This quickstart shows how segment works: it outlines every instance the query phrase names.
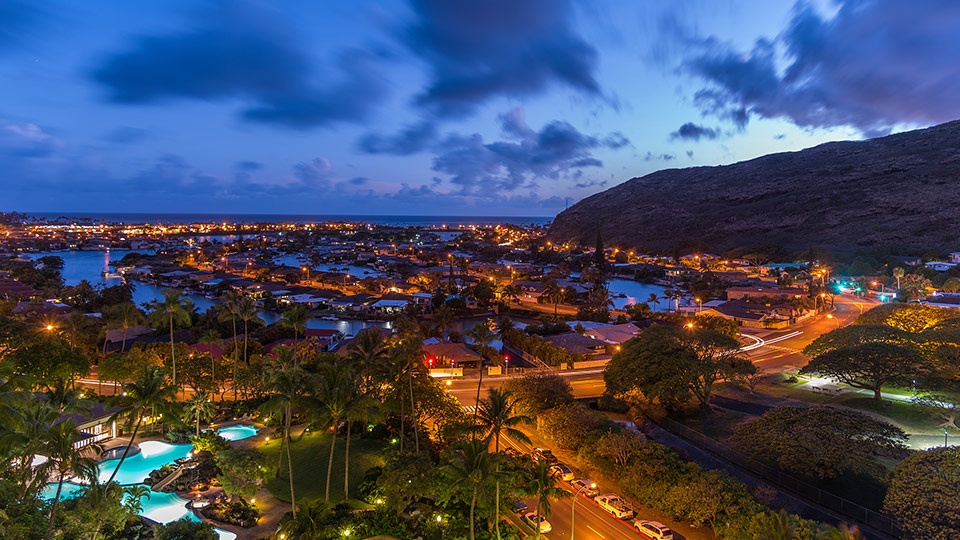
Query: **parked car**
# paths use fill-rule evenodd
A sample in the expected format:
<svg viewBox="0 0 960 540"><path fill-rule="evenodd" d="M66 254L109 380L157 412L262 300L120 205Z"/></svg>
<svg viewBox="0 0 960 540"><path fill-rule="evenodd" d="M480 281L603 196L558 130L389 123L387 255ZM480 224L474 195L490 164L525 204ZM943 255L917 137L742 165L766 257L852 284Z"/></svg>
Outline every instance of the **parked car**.
<svg viewBox="0 0 960 540"><path fill-rule="evenodd" d="M673 533L667 526L657 521L638 520L634 522L634 526L641 535L651 540L673 540Z"/></svg>
<svg viewBox="0 0 960 540"><path fill-rule="evenodd" d="M527 504L523 501L518 500L512 504L512 509L514 513L520 514L524 513L527 509Z"/></svg>
<svg viewBox="0 0 960 540"><path fill-rule="evenodd" d="M528 525L532 527L536 527L539 521L539 527L540 533L548 533L552 531L552 526L544 516L539 516L534 512L529 512L522 515L521 520Z"/></svg>
<svg viewBox="0 0 960 540"><path fill-rule="evenodd" d="M551 450L544 448L535 448L533 452L533 457L534 461L539 462L545 462L549 464L557 463L557 458L553 455Z"/></svg>
<svg viewBox="0 0 960 540"><path fill-rule="evenodd" d="M559 478L564 481L569 481L574 479L574 475L571 469L565 465L559 462L552 465L550 469L550 474Z"/></svg>
<svg viewBox="0 0 960 540"><path fill-rule="evenodd" d="M629 519L634 517L635 513L628 503L614 493L609 493L598 496L594 499L602 509L608 512L618 519Z"/></svg>
<svg viewBox="0 0 960 540"><path fill-rule="evenodd" d="M574 489L575 493L579 493L588 498L593 499L600 493L594 483L587 479L575 479L570 482L572 488Z"/></svg>

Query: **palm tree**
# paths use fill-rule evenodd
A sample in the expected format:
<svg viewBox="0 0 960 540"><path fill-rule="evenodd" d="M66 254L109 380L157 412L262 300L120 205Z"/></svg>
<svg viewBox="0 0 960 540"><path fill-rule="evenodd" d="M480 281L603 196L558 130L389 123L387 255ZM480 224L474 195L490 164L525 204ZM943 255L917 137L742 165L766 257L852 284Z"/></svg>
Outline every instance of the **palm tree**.
<svg viewBox="0 0 960 540"><path fill-rule="evenodd" d="M651 307L655 312L657 307L658 307L660 302L659 302L661 298L655 293L651 293L645 303L652 306Z"/></svg>
<svg viewBox="0 0 960 540"><path fill-rule="evenodd" d="M462 486L470 492L470 510L469 514L470 532L470 539L475 540L475 511L478 499L486 495L492 475L492 459L486 444L478 439L459 444L455 449L453 456L449 463L441 469L448 479ZM554 477L549 477L552 481Z"/></svg>
<svg viewBox="0 0 960 540"><path fill-rule="evenodd" d="M235 380L238 360L239 350L237 342L238 332L237 328L238 308L239 297L237 293L231 290L220 297L220 302L218 320L222 322L228 320L232 323L233 331L233 367L231 380Z"/></svg>
<svg viewBox="0 0 960 540"><path fill-rule="evenodd" d="M158 367L147 367L134 381L123 384L124 393L116 398L116 402L120 405L120 409L111 416L110 422L123 421L128 428L133 425L131 436L118 463L107 482L112 482L126 458L138 432L145 414L160 415L170 412L170 401L176 396L176 387L167 384L166 375L163 369Z"/></svg>
<svg viewBox="0 0 960 540"><path fill-rule="evenodd" d="M563 301L564 295L563 289L556 280L551 278L544 281L544 287L543 296L549 301L554 304L555 309L553 318L558 319L558 305Z"/></svg>
<svg viewBox="0 0 960 540"><path fill-rule="evenodd" d="M184 412L187 416L195 418L196 430L196 435L199 436L200 432L200 424L201 418L206 419L212 418L216 410L214 405L211 401L206 393L197 392L188 400L184 404Z"/></svg>
<svg viewBox="0 0 960 540"><path fill-rule="evenodd" d="M491 321L489 319L483 323L475 325L467 334L474 342L474 344L478 346L480 355L479 370L479 378L475 406L474 420L476 423L477 413L479 408L481 387L483 376L483 364L484 354L494 336L490 330L489 325Z"/></svg>
<svg viewBox="0 0 960 540"><path fill-rule="evenodd" d="M139 308L132 302L124 302L110 307L109 311L113 320L123 331L121 349L121 353L125 352L125 346L128 330L133 327L143 323L145 319Z"/></svg>
<svg viewBox="0 0 960 540"><path fill-rule="evenodd" d="M444 304L439 307L434 315L434 330L438 333L441 340L446 341L447 339L447 332L452 326L455 321L455 316L451 308L446 304Z"/></svg>
<svg viewBox="0 0 960 540"><path fill-rule="evenodd" d="M295 515L282 521L277 531L281 538L302 539L327 538L335 537L339 534L332 531L330 525L333 511L325 502L318 500L303 503L299 515Z"/></svg>
<svg viewBox="0 0 960 540"><path fill-rule="evenodd" d="M357 367L361 380L361 388L363 392L369 392L373 390L373 376L386 360L388 356L387 343L384 334L374 327L360 331L347 347L347 354L352 364Z"/></svg>
<svg viewBox="0 0 960 540"><path fill-rule="evenodd" d="M124 490L126 498L124 504L128 516L136 516L143 512L143 499L145 498L149 500L151 496L151 492L149 488L141 483L128 486L124 486Z"/></svg>
<svg viewBox="0 0 960 540"><path fill-rule="evenodd" d="M93 528L92 540L96 540L99 536L107 513L119 500L126 511L128 517L134 516L142 512L142 503L139 497L145 496L149 497L149 488L143 485L137 485L126 487L122 487L115 483L102 484L94 482L85 488L83 495L84 500L91 509L96 517ZM136 512L130 512L135 503Z"/></svg>
<svg viewBox="0 0 960 540"><path fill-rule="evenodd" d="M163 292L163 299L152 303L152 312L150 316L154 324L160 324L169 323L169 328L171 351L172 373L172 384L176 388L176 364L174 340L174 328L178 325L189 326L191 322L191 316L193 309L193 303L189 298L185 298L180 291L166 288Z"/></svg>
<svg viewBox="0 0 960 540"><path fill-rule="evenodd" d="M476 429L483 430L485 442L493 438L495 442L495 452L499 454L500 438L502 432L522 442L529 443L529 438L521 431L514 427L523 424L529 424L533 422L530 417L513 413L516 402L512 397L511 391L505 389L494 388L489 391L488 398L480 403L477 409L478 415ZM497 529L497 537L500 537L499 523L500 497L500 482L498 477L496 483L495 506L495 521ZM499 472L499 463L496 470Z"/></svg>
<svg viewBox="0 0 960 540"><path fill-rule="evenodd" d="M901 267L895 267L892 272L893 276L897 279L897 288L899 292L901 285L901 278L905 276L905 270Z"/></svg>
<svg viewBox="0 0 960 540"><path fill-rule="evenodd" d="M329 503L330 497L330 486L337 433L340 423L347 415L349 404L355 392L355 387L345 368L331 364L324 364L316 381L317 390L316 395L317 399L315 415L321 423L332 427L330 452L329 453L324 502Z"/></svg>
<svg viewBox="0 0 960 540"><path fill-rule="evenodd" d="M243 321L244 327L244 343L243 356L245 363L249 365L248 347L249 331L249 322L258 318L258 311L255 303L251 297L247 296L243 296L237 303L237 316ZM306 323L303 324L305 328Z"/></svg>
<svg viewBox="0 0 960 540"><path fill-rule="evenodd" d="M824 540L866 540L866 536L862 533L856 525L849 525L845 523L841 523L836 528L830 527L824 536Z"/></svg>
<svg viewBox="0 0 960 540"><path fill-rule="evenodd" d="M10 454L16 462L14 476L20 480L22 498L26 498L29 494L38 492L47 478L41 471L30 469L33 456L41 453L51 427L56 422L60 415L58 411L46 401L41 400L23 401L23 407L19 407L12 419L11 424L4 423L4 446L13 449Z"/></svg>
<svg viewBox="0 0 960 540"><path fill-rule="evenodd" d="M62 380L57 380L50 388L47 393L47 401L61 414L68 414L83 413L89 410L93 406L92 402L83 398L80 392L73 388L68 386L66 382Z"/></svg>
<svg viewBox="0 0 960 540"><path fill-rule="evenodd" d="M283 326L292 328L294 332L294 343L295 351L294 360L296 364L299 355L298 340L298 335L305 333L306 328L309 316L305 308L302 304L297 304L283 313L280 323Z"/></svg>
<svg viewBox="0 0 960 540"><path fill-rule="evenodd" d="M556 477L551 475L549 464L541 460L526 471L527 476L525 490L527 494L537 498L536 519L534 527L537 540L540 538L540 516L549 517L551 509L551 500L561 499L570 496L570 493L559 487Z"/></svg>
<svg viewBox="0 0 960 540"><path fill-rule="evenodd" d="M280 467L282 463L284 445L286 445L290 492L293 516L295 519L297 510L295 498L293 468L290 452L290 428L294 408L301 403L302 399L299 393L300 383L303 377L300 369L296 367L292 352L289 348L281 346L276 349L277 356L276 361L271 363L265 389L273 395L261 406L261 411L265 414L279 419L282 429L278 466L276 476L279 477Z"/></svg>
<svg viewBox="0 0 960 540"><path fill-rule="evenodd" d="M674 299L678 297L677 292L672 289L668 289L664 291L664 297L668 302L668 312L671 311L670 302L674 300Z"/></svg>
<svg viewBox="0 0 960 540"><path fill-rule="evenodd" d="M95 445L83 450L77 449L74 444L80 436L79 430L74 422L70 420L65 420L51 427L47 434L47 438L43 446L43 453L48 459L44 471L52 472L57 478L57 490L51 507L46 535L47 540L52 538L55 515L62 492L64 480L68 477L78 477L90 482L96 482L97 461L90 456L88 450L98 451L99 446Z"/></svg>

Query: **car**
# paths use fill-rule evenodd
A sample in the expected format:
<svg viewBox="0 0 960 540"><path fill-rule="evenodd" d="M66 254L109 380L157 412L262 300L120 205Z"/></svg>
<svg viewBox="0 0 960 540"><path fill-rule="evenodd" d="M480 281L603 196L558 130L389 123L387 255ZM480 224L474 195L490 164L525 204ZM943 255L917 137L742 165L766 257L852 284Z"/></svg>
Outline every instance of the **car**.
<svg viewBox="0 0 960 540"><path fill-rule="evenodd" d="M513 503L512 508L513 512L519 514L526 512L527 508L527 504L523 501L519 500Z"/></svg>
<svg viewBox="0 0 960 540"><path fill-rule="evenodd" d="M575 493L579 493L588 498L592 499L599 494L596 484L587 479L575 479L570 482L571 486L574 490Z"/></svg>
<svg viewBox="0 0 960 540"><path fill-rule="evenodd" d="M548 533L552 531L552 526L543 515L538 516L536 512L529 512L522 515L521 520L531 527L535 527L535 524L539 522L539 529L540 533Z"/></svg>
<svg viewBox="0 0 960 540"><path fill-rule="evenodd" d="M601 508L615 517L619 519L630 519L634 517L635 513L628 503L622 499L619 495L612 493L596 496L594 499Z"/></svg>
<svg viewBox="0 0 960 540"><path fill-rule="evenodd" d="M534 461L539 462L545 462L549 464L557 463L557 458L553 455L551 450L544 448L535 448L533 452L533 457Z"/></svg>
<svg viewBox="0 0 960 540"><path fill-rule="evenodd" d="M651 540L673 540L673 533L667 526L657 521L639 520L634 521L634 526L641 535Z"/></svg>
<svg viewBox="0 0 960 540"><path fill-rule="evenodd" d="M571 469L565 465L559 462L554 464L550 467L550 474L559 478L564 481L569 481L574 479L574 475Z"/></svg>

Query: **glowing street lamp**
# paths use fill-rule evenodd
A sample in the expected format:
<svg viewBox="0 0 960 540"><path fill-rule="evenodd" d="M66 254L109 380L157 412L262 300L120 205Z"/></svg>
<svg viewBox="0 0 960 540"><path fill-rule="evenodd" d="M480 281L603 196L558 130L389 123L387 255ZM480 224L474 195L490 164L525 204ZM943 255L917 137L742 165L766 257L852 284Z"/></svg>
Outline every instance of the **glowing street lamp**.
<svg viewBox="0 0 960 540"><path fill-rule="evenodd" d="M696 303L697 301L698 307L698 313L701 312L702 312L702 299L700 298L695 298Z"/></svg>

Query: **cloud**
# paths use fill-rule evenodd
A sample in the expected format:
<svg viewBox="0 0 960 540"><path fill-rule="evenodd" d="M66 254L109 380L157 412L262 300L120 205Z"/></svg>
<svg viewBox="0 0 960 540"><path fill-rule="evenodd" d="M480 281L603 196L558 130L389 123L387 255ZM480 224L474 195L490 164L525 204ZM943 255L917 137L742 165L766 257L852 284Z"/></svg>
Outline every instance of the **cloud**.
<svg viewBox="0 0 960 540"><path fill-rule="evenodd" d="M36 124L24 122L17 122L0 119L0 153L9 156L27 158L36 158L49 156L60 144L57 138L46 132Z"/></svg>
<svg viewBox="0 0 960 540"><path fill-rule="evenodd" d="M433 170L450 175L449 181L460 188L462 193L469 194L484 190L497 190L512 191L522 187L532 187L537 179L558 179L575 173L576 168L601 167L603 163L592 155L593 150L601 148L618 149L629 143L621 134L600 138L584 134L568 123L561 121L552 121L536 132L526 124L522 109L516 109L499 117L501 130L510 140L485 143L480 134L469 135L451 134L435 145L436 155L433 161Z"/></svg>
<svg viewBox="0 0 960 540"><path fill-rule="evenodd" d="M159 103L176 99L215 100L237 99L246 104L241 116L248 120L297 128L320 126L338 122L362 120L383 96L383 83L376 74L369 55L358 51L348 51L341 54L338 66L339 80L322 87L312 84L309 60L280 14L266 5L249 2L216 3L217 8L201 11L184 30L163 35L141 36L128 45L127 49L105 59L92 73L93 79L107 89L109 101L133 105Z"/></svg>
<svg viewBox="0 0 960 540"><path fill-rule="evenodd" d="M251 172L263 169L262 163L254 161L248 160L243 161L237 162L236 167L239 171L247 172Z"/></svg>
<svg viewBox="0 0 960 540"><path fill-rule="evenodd" d="M121 126L106 134L103 138L106 141L115 144L136 144L148 138L149 132L143 129L130 126Z"/></svg>
<svg viewBox="0 0 960 540"><path fill-rule="evenodd" d="M720 134L719 130L698 125L691 122L686 122L676 131L670 134L670 140L680 139L698 141L702 138L712 140L717 138Z"/></svg>
<svg viewBox="0 0 960 540"><path fill-rule="evenodd" d="M417 100L419 104L442 116L464 116L478 105L495 96L519 97L537 94L556 84L564 85L584 94L598 96L601 90L594 76L598 53L574 31L571 24L572 4L570 0L487 0L480 2L451 2L447 0L411 0L415 21L403 31L402 39L413 53L429 66L431 82Z"/></svg>
<svg viewBox="0 0 960 540"><path fill-rule="evenodd" d="M434 122L426 120L406 127L395 135L387 135L372 133L362 136L357 143L358 149L364 153L373 154L387 154L403 156L421 152L434 142L437 136L437 129Z"/></svg>
<svg viewBox="0 0 960 540"><path fill-rule="evenodd" d="M669 154L665 153L658 154L651 152L647 152L644 157L644 161L653 161L657 160L664 161L670 161L675 159L677 157L673 154Z"/></svg>
<svg viewBox="0 0 960 540"><path fill-rule="evenodd" d="M960 84L960 65L954 60L960 47L960 3L944 0L919 0L911 3L894 0L837 0L837 11L831 18L818 13L807 2L798 2L786 28L775 40L759 39L746 54L713 39L702 39L683 63L684 70L708 82L693 98L703 112L732 120L741 128L751 115L766 118L784 118L801 127L820 128L851 126L870 136L885 134L899 123L927 125L960 118L960 102L955 98Z"/></svg>

